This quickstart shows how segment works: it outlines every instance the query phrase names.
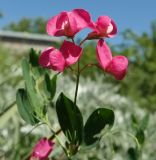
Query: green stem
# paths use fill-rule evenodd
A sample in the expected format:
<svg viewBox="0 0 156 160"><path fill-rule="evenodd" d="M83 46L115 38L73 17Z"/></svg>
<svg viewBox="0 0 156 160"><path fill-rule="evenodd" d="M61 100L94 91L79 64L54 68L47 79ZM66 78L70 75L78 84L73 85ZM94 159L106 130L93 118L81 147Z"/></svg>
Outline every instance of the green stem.
<svg viewBox="0 0 156 160"><path fill-rule="evenodd" d="M75 44L74 38L71 38L72 42Z"/></svg>
<svg viewBox="0 0 156 160"><path fill-rule="evenodd" d="M0 113L0 117L7 113L16 103L16 101L13 102L5 109Z"/></svg>
<svg viewBox="0 0 156 160"><path fill-rule="evenodd" d="M55 137L55 135L57 135L63 130L60 129L56 131L54 135L53 133L53 135L49 137L49 140L53 140Z"/></svg>
<svg viewBox="0 0 156 160"><path fill-rule="evenodd" d="M77 73L77 77L76 86L75 93L74 104L76 105L77 98L78 90L79 83L80 73L80 65L78 60Z"/></svg>
<svg viewBox="0 0 156 160"><path fill-rule="evenodd" d="M122 131L124 133L131 137L136 143L138 151L139 150L140 150L141 147L138 140L135 135L134 135L131 133L127 131ZM122 130L117 130L119 129L112 131L112 134L121 133L121 131Z"/></svg>
<svg viewBox="0 0 156 160"><path fill-rule="evenodd" d="M57 137L57 133L54 133L56 132L52 129L50 124L49 121L46 121L47 126L48 126L52 133L54 137L57 141L61 147L68 158L70 160L69 157L70 159L69 155L70 156L68 153L68 152L61 142L58 136ZM60 133L60 131L57 132Z"/></svg>
<svg viewBox="0 0 156 160"><path fill-rule="evenodd" d="M71 157L68 157L68 160L72 160Z"/></svg>
<svg viewBox="0 0 156 160"><path fill-rule="evenodd" d="M80 62L79 61L81 60L78 60L77 72L77 76L76 87L75 93L74 104L76 105L77 100L78 88L79 84L80 72L81 72L80 67ZM87 37L85 38L80 42L79 46L81 46L87 39ZM74 43L74 39L72 39L73 41Z"/></svg>
<svg viewBox="0 0 156 160"><path fill-rule="evenodd" d="M84 66L80 71L80 73L86 69L86 68L91 67L98 67L99 68L98 64L88 64Z"/></svg>
<svg viewBox="0 0 156 160"><path fill-rule="evenodd" d="M79 46L81 46L87 39L87 37L85 38L80 42Z"/></svg>

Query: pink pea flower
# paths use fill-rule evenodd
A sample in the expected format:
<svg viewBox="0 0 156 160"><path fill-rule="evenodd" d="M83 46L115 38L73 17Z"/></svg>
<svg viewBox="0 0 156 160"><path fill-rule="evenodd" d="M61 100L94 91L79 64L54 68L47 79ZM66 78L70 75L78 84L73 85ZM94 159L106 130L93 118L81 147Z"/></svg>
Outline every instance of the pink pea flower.
<svg viewBox="0 0 156 160"><path fill-rule="evenodd" d="M106 16L100 16L95 23L93 21L90 25L90 27L93 31L90 33L89 33L87 38L90 39L96 39L105 37L110 38L116 35L117 31L117 27L115 23L110 17Z"/></svg>
<svg viewBox="0 0 156 160"><path fill-rule="evenodd" d="M85 28L90 24L91 20L89 13L86 10L82 9L75 9L69 12L62 12L59 14L53 17L48 21L46 29L48 34L52 36L63 36L72 37L81 30Z"/></svg>
<svg viewBox="0 0 156 160"><path fill-rule="evenodd" d="M48 47L50 48L46 48L41 54L39 58L39 63L42 67L55 70L55 71L59 71L60 72L64 71L65 67L65 60L61 52L59 51L61 50L56 49L53 47Z"/></svg>
<svg viewBox="0 0 156 160"><path fill-rule="evenodd" d="M109 47L107 46L106 42L102 39L101 38L98 42L96 49L97 51L97 59L102 69L108 73L112 74L117 80L122 80L125 76L127 72L128 63L128 59L124 56L119 55L119 56L112 57L112 54Z"/></svg>
<svg viewBox="0 0 156 160"><path fill-rule="evenodd" d="M63 72L65 68L77 62L79 59L82 53L82 48L78 46L71 42L65 40L62 45L60 49L61 50L56 49L53 47L48 48L44 50L41 54L39 58L39 63L42 67L55 70L56 71Z"/></svg>
<svg viewBox="0 0 156 160"><path fill-rule="evenodd" d="M82 53L82 48L78 46L73 43L68 41L64 41L64 42L61 47L60 50L61 51L63 56L65 60L65 66L67 67L77 62L80 57Z"/></svg>
<svg viewBox="0 0 156 160"><path fill-rule="evenodd" d="M51 142L53 141L46 139L48 138L44 138L40 139L38 143L37 143L33 149L33 151L30 157L30 160L47 160L49 155L53 149L54 142Z"/></svg>

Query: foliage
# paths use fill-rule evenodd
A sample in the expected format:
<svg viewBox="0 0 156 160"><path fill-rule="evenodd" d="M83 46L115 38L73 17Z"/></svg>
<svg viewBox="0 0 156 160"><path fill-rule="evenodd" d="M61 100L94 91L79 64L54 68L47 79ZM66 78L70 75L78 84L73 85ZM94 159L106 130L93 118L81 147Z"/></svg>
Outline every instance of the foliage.
<svg viewBox="0 0 156 160"><path fill-rule="evenodd" d="M155 113L152 115L150 115L150 119L148 121L147 110L143 109L140 109L138 105L129 99L125 97L120 95L118 92L120 88L118 86L114 87L111 83L103 83L103 76L98 76L95 82L89 78L81 78L80 82L80 88L78 98L78 104L81 110L85 115L85 122L90 113L98 106L110 106L109 108L114 110L115 116L116 116L115 123L111 131L112 132L107 132L107 129L100 133L103 135L100 141L96 146L87 148L83 146L83 150L80 150L80 154L76 155L75 159L78 160L84 159L86 160L90 159L101 160L105 159L120 160L128 159L129 155L127 152L131 147L135 148L135 151L141 151L139 158L145 160L149 158L154 159L154 150L149 149L149 146L153 146L155 149L155 145L153 140L155 136L154 126L155 124L154 119L155 121ZM64 79L60 79L59 83L63 84L58 88L61 92L63 90L68 96L72 98L73 94L72 96L74 83L68 83L70 79L67 77ZM144 142L139 144L135 137L137 135L138 138L143 136L137 132L142 128L144 136L145 134ZM66 83L68 85L62 85ZM70 93L68 91L70 87Z"/></svg>
<svg viewBox="0 0 156 160"><path fill-rule="evenodd" d="M81 78L80 88L77 102L80 107L80 111L84 113L84 121L86 121L90 113L98 106L112 106L109 108L114 110L116 117L116 121L111 133L108 134L107 129L104 132L99 144L94 147L90 146L89 148L83 147L83 150L80 150L80 154L76 155L75 159L78 160L84 159L85 160L93 160L91 159L100 160L106 159L112 157L112 160L124 160L128 156L127 152L128 148L135 147L137 146L135 139L130 135L126 133L129 132L135 135L139 124L144 128L145 132L145 140L141 150L142 152L142 160L146 160L149 159L154 160L156 155L155 154L155 119L156 116L154 112L150 117L149 123L143 127L141 124L145 124L145 120L141 123L143 117L147 115L147 110L143 109L139 109L137 105L125 97L124 97L117 93L119 87L113 87L113 85L108 83L103 83L103 77L98 75L98 80L94 81L89 78L85 79ZM3 140L0 141L1 149L6 152L6 158L11 159L19 159L14 157L16 152L16 155L20 156L19 160L20 159L24 159L31 152L31 148L36 142L38 138L50 134L46 126L42 125L29 134L25 135L33 128L18 120L20 119L15 111L10 120L1 131L1 133ZM63 91L67 95L71 98L73 98L74 84L69 77L65 76L66 77L60 77L58 83L62 85L57 88L57 92ZM56 129L59 127L54 116L55 113L52 108L49 108L49 112L51 122ZM62 152L58 146L56 146L55 151L52 155L52 157L58 159ZM16 150L11 150L16 142ZM108 145L113 147L109 149L111 150L106 149L107 144ZM132 114L134 115L135 118L132 118ZM8 142L8 136L13 138L9 138ZM62 141L64 138L62 135ZM19 125L19 128L16 126ZM56 100L57 94L55 98ZM151 151L151 147L153 148ZM86 97L83 96L86 95ZM4 132L7 131L7 133Z"/></svg>
<svg viewBox="0 0 156 160"><path fill-rule="evenodd" d="M38 124L39 122L44 123L49 126L51 124L48 117L49 117L47 112L49 107L55 106L53 102L53 97L50 97L47 99L51 91L56 91L56 83L50 77L49 71L42 68L36 63L31 59L38 56L33 49L32 51L31 49L29 59L30 65L26 59L23 60L22 63L23 76L25 81L25 88L18 89L16 97L17 104L18 110L22 118L28 123L32 125ZM68 98L62 93L61 93L56 102L56 108L57 115L61 129L64 133L67 139L65 142L67 148L65 153L70 156L75 155L78 151L79 148L83 141L88 145L95 143L100 137L95 138L95 136L101 132L105 127L107 125L113 126L114 120L114 115L113 111L105 108L100 108L90 115L85 125L83 127L83 120L82 113L74 102ZM49 81L54 82L50 85L52 85L52 90L50 88L40 87L41 86L49 86ZM91 123L91 119L94 120L94 124L97 126L95 130ZM53 136L55 136L55 133L51 127L50 128L52 131ZM88 130L93 131L88 134ZM49 78L46 81L45 76ZM56 95L53 92L52 95ZM45 94L49 92L49 94Z"/></svg>
<svg viewBox="0 0 156 160"><path fill-rule="evenodd" d="M8 30L17 31L23 32L38 33L45 33L45 29L46 19L42 18L43 17L39 17L34 19L27 18L23 18L18 22L13 22L9 24L4 27L4 30Z"/></svg>
<svg viewBox="0 0 156 160"><path fill-rule="evenodd" d="M16 55L14 51L10 49L7 49L0 45L0 81L0 113L4 112L2 111L8 108L7 107L15 101L15 95L17 87L19 87L21 79L21 69L19 68L20 64L19 60L21 56L22 55Z"/></svg>
<svg viewBox="0 0 156 160"><path fill-rule="evenodd" d="M141 107L146 107L151 110L155 110L156 98L156 91L155 93L156 87L156 78L155 74L156 66L155 62L156 60L155 52L156 48L156 23L152 23L151 26L151 34L145 33L140 34L142 35L138 35L133 32L129 30L125 31L123 34L125 38L124 42L122 45L118 46L121 52L129 56L131 63L130 63L128 76L126 78L122 83L120 93L129 96L134 100L138 102Z"/></svg>

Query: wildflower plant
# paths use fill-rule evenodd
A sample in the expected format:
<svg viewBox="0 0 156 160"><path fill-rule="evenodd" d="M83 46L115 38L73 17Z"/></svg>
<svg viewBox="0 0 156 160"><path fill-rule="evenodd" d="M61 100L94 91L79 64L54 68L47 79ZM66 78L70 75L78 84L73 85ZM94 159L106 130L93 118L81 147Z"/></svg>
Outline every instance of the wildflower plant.
<svg viewBox="0 0 156 160"><path fill-rule="evenodd" d="M107 108L101 107L93 111L85 122L84 122L82 113L77 104L77 98L79 85L79 81L81 73L90 66L97 67L105 72L114 76L116 80L122 80L127 73L128 61L126 57L121 55L113 56L104 38L110 38L116 35L117 29L115 22L109 16L100 16L96 22L93 22L89 13L83 9L75 9L69 12L62 12L47 21L47 33L51 36L64 36L66 37L59 49L52 46L45 48L39 55L33 50L30 52L29 62L27 59L23 59L22 63L23 75L25 82L25 88L18 89L16 98L17 102L18 110L22 118L29 124L34 125L41 123L47 125L52 135L49 137L42 137L32 150L32 152L29 157L30 160L35 159L44 160L48 159L49 155L52 151L54 146L54 141L60 145L69 160L84 146L90 146L97 143L101 137L100 132L108 126L109 130L113 125L115 117L113 110ZM69 99L62 91L58 96L56 102L54 100L57 85L57 78L66 70L71 70L76 77L76 85L73 100ZM96 50L97 61L93 64L87 64L81 68L80 64L81 58L83 55L83 44L88 40L92 40L94 39L98 39ZM49 119L48 111L48 107L51 107L56 110L56 115L51 115L57 117L60 128L61 129L55 130ZM79 44L75 44L75 35L85 28L92 29ZM59 136L60 131L64 133L64 141L62 142ZM72 67L75 63L76 67Z"/></svg>

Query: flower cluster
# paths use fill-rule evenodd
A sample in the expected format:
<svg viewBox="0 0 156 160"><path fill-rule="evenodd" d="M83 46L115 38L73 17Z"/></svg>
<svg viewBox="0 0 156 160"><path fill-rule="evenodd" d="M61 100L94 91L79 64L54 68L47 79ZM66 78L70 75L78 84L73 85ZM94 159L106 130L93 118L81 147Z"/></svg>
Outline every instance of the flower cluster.
<svg viewBox="0 0 156 160"><path fill-rule="evenodd" d="M74 38L76 34L80 31L85 28L89 28L92 30L86 37L82 42L83 42L86 40L97 39L99 39L97 45L96 50L97 60L99 64L100 67L106 72L113 75L117 80L119 80L123 79L126 74L128 65L128 61L126 57L124 56L117 56L113 57L111 52L104 39L102 38L110 38L116 35L117 31L117 28L115 23L110 17L106 16L100 16L97 20L96 22L93 22L90 15L86 10L82 9L74 9L73 11L67 12L64 11L53 17L48 21L46 29L48 34L51 36L65 36L71 39L73 41L67 41L65 40L59 50L53 47L50 47L44 50L41 54L39 60L39 64L44 67L50 69L52 69L59 72L63 72L65 68L69 67L71 65L76 63L80 58L82 54L83 50L81 47L81 43L80 45L76 45L74 42Z"/></svg>

